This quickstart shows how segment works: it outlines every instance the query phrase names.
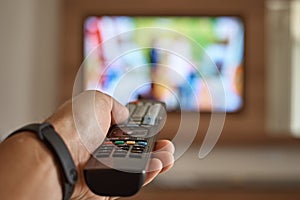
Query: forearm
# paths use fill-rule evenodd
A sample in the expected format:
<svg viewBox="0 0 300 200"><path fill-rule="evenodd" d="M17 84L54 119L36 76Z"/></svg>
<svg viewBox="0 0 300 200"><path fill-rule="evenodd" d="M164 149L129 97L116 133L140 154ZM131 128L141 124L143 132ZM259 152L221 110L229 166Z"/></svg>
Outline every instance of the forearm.
<svg viewBox="0 0 300 200"><path fill-rule="evenodd" d="M60 181L60 171L57 165L54 157L48 148L39 140L35 134L31 133L19 133L0 144L0 199L12 199L10 200L18 199L45 200L49 199L53 200L57 199L62 200L62 189Z"/></svg>

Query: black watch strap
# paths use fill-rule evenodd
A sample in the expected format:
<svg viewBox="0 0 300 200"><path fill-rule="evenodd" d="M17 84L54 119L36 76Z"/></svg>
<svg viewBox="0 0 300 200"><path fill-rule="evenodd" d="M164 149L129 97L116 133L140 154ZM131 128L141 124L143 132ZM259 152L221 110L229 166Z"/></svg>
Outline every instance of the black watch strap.
<svg viewBox="0 0 300 200"><path fill-rule="evenodd" d="M47 123L43 123L41 124L30 124L23 127L13 132L9 137L17 133L27 131L36 133L38 135L39 139L43 141L52 152L55 156L61 167L63 179L63 189L64 191L63 196L63 200L69 200L74 190L75 183L77 182L78 176L74 162L67 147L62 139L51 124Z"/></svg>

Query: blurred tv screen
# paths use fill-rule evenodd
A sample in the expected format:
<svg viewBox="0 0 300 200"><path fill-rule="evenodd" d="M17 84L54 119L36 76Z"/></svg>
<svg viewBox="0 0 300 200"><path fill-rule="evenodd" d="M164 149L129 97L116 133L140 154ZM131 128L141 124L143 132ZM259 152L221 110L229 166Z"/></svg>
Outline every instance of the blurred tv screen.
<svg viewBox="0 0 300 200"><path fill-rule="evenodd" d="M147 98L160 100L165 102L169 111L177 110L199 112L219 111L224 112L237 112L243 107L244 85L244 27L243 20L236 16L105 16L88 16L84 22L84 33L83 50L85 59L84 66L84 90L96 89L112 95L123 104L139 98ZM147 31L132 31L150 27L160 28L171 31L160 32L160 31L148 33ZM226 104L213 105L212 98L225 98ZM131 51L117 55L124 48L131 49ZM123 34L127 37L117 37ZM177 53L171 53L175 48ZM184 35L184 39L177 35ZM155 48L162 46L166 48Z"/></svg>

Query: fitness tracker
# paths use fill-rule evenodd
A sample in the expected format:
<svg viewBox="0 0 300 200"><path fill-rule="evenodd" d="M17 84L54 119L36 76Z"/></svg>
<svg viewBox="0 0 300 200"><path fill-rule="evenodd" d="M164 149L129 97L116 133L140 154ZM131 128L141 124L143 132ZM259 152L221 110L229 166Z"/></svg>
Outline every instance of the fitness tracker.
<svg viewBox="0 0 300 200"><path fill-rule="evenodd" d="M8 136L10 137L15 134L26 131L36 133L39 139L44 142L54 155L59 163L60 164L63 178L63 200L69 200L74 190L75 183L77 182L78 176L74 162L66 145L54 128L50 123L44 123L40 124L30 124L23 127L15 131Z"/></svg>

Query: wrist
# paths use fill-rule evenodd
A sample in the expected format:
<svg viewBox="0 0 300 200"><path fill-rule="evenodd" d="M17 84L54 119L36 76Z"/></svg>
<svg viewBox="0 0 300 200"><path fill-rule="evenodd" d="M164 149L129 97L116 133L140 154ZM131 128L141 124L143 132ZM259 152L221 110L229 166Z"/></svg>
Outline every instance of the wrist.
<svg viewBox="0 0 300 200"><path fill-rule="evenodd" d="M53 119L51 118L45 121L51 123L57 132L61 137L65 143L72 157L75 164L76 167L77 165L77 170L79 170L79 168L78 167L84 163L90 158L90 154L87 150L83 144L79 135L75 127L76 127L74 123L73 119L68 119L64 118L60 119Z"/></svg>
<svg viewBox="0 0 300 200"><path fill-rule="evenodd" d="M25 199L45 199L48 195L52 199L62 199L62 183L59 166L57 164L55 158L51 152L39 139L34 133L25 131L19 134L14 135L10 137L1 144L1 149L2 157L1 161L7 164L2 166L1 170L3 173L0 178L5 180L7 191L6 190L7 195L13 195L13 197L8 199L20 199L21 197ZM18 188L18 193L14 192L16 188ZM12 172L7 174L4 173L5 171ZM34 191L33 188L39 188Z"/></svg>
<svg viewBox="0 0 300 200"><path fill-rule="evenodd" d="M40 124L30 124L23 127L17 130L10 135L12 136L21 132L28 131L33 132L44 145L50 150L52 154L55 158L56 163L59 165L62 179L63 187L63 199L68 200L73 193L75 184L78 178L77 171L74 162L66 145L63 140L58 133L57 133L52 125L48 123L44 123Z"/></svg>
<svg viewBox="0 0 300 200"><path fill-rule="evenodd" d="M40 165L44 164L49 165L52 163L56 164L53 154L51 152L43 143L38 137L35 133L28 131L24 131L17 134L15 134L6 140L14 144L12 144L12 148L17 147L17 146L20 148L25 149L25 150L24 154L27 155L27 153L30 154L34 154L35 158L34 164Z"/></svg>

